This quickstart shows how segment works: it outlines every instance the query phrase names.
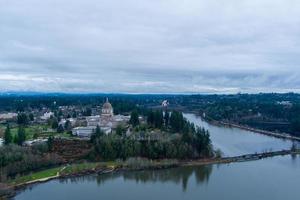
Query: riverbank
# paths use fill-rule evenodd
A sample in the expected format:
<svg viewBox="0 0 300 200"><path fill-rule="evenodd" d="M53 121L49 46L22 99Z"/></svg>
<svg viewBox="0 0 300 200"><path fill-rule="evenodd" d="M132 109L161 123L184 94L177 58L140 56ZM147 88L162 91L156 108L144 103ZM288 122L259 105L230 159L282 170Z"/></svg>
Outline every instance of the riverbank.
<svg viewBox="0 0 300 200"><path fill-rule="evenodd" d="M151 160L140 158L133 158L126 161L106 162L86 163L82 163L63 166L45 170L43 171L37 172L27 176L19 177L18 179L11 181L6 184L6 188L9 193L3 195L0 199L4 199L12 197L16 194L16 192L30 185L37 184L55 179L62 178L78 177L80 176L92 174L98 174L98 175L123 171L151 170L167 169L171 168L189 166L196 166L216 164L220 164L251 161L258 160L270 157L278 156L291 155L300 155L300 149L295 149L293 150L285 150L279 151L245 155L233 157L215 158L192 160L181 161L175 160Z"/></svg>
<svg viewBox="0 0 300 200"><path fill-rule="evenodd" d="M256 133L260 133L261 134L270 136L283 139L287 139L300 142L300 137L294 136L284 133L279 133L268 131L263 130L259 129L252 128L247 126L239 125L231 123L223 122L221 121L217 123L219 123L224 126L231 127L239 128L244 130L251 131Z"/></svg>
<svg viewBox="0 0 300 200"><path fill-rule="evenodd" d="M215 120L211 118L206 115L205 117L201 117L198 112L186 112L188 113L195 114L195 115L200 117L205 121L211 124L218 126L231 127L238 128L244 130L253 132L265 135L282 139L286 139L300 142L300 137L295 136L285 133L280 133L254 128L248 126L237 124L231 122L227 122Z"/></svg>
<svg viewBox="0 0 300 200"><path fill-rule="evenodd" d="M98 175L120 171L132 171L136 170L159 169L164 169L178 167L180 163L176 160L150 160L143 158L131 158L126 161L92 162L87 162L67 165L48 169L32 173L28 175L22 176L15 179L7 182L0 185L0 200L5 199L9 199L16 195L17 191L19 191L29 186L37 184L46 182L51 180L60 178L60 179L73 177L77 177L85 175L94 174L98 174Z"/></svg>

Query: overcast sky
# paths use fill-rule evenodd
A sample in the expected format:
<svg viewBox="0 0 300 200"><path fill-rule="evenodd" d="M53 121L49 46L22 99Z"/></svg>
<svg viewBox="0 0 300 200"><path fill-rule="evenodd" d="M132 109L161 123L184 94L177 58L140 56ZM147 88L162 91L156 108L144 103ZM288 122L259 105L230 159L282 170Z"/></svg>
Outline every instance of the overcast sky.
<svg viewBox="0 0 300 200"><path fill-rule="evenodd" d="M300 0L105 0L0 0L0 91L88 92L169 93L214 93L261 92L300 92Z"/></svg>

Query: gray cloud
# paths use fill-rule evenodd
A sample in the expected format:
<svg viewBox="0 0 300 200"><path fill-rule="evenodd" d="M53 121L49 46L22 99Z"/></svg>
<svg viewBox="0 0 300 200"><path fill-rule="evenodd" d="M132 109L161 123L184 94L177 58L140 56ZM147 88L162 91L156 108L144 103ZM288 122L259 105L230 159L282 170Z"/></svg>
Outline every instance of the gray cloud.
<svg viewBox="0 0 300 200"><path fill-rule="evenodd" d="M211 93L260 92L275 92L300 91L300 57L300 2L296 0L246 0L242 1L230 0L214 0L210 1L198 0L176 1L172 0L108 1L88 0L84 1L74 0L22 0L0 0L0 90L60 91L69 92L120 92L143 93L198 92Z"/></svg>

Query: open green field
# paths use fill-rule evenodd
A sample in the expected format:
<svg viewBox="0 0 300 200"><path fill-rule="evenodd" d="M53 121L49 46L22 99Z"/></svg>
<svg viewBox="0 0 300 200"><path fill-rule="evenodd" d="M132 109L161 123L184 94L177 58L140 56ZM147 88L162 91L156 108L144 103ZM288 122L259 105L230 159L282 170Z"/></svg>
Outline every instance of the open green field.
<svg viewBox="0 0 300 200"><path fill-rule="evenodd" d="M86 163L74 164L66 166L64 169L61 173L64 174L69 174L76 173L87 170L96 168L96 167L101 165L104 166L106 165L104 164L102 164L97 162L95 163Z"/></svg>
<svg viewBox="0 0 300 200"><path fill-rule="evenodd" d="M62 133L57 133L56 131L52 131L48 125L31 125L26 127L25 128L26 136L26 140L29 140L34 139L38 137L43 138L47 138L50 136L56 136L67 137L67 138L72 136L66 132L66 131ZM10 129L13 136L14 137L17 135L18 131L18 127L14 127ZM2 125L0 126L1 132L5 133L4 132L6 128L6 126Z"/></svg>
<svg viewBox="0 0 300 200"><path fill-rule="evenodd" d="M36 172L31 173L31 174L18 177L14 179L7 182L11 185L16 185L26 183L28 182L51 177L58 175L58 174L65 175L82 172L83 171L94 169L97 167L115 167L117 163L113 162L87 162L85 163L71 164L71 165L56 167Z"/></svg>
<svg viewBox="0 0 300 200"><path fill-rule="evenodd" d="M169 166L178 162L174 160L166 160L154 161L146 159L134 158L127 161L118 161L96 162L90 162L76 163L63 166L56 167L44 170L31 173L27 175L16 177L15 179L7 181L7 184L12 185L18 185L45 179L53 177L59 175L66 175L77 174L81 172L85 172L89 170L92 170L100 168L105 169L114 169L118 167L124 166L128 167L132 169L136 169L143 168L159 166Z"/></svg>
<svg viewBox="0 0 300 200"><path fill-rule="evenodd" d="M37 172L32 173L29 175L22 176L15 179L11 181L9 181L9 184L14 185L20 184L36 180L56 176L57 174L63 167L57 167L53 168Z"/></svg>
<svg viewBox="0 0 300 200"><path fill-rule="evenodd" d="M36 136L38 136L38 137L44 134L44 131L46 131L48 127L49 126L43 125L31 125L33 126L29 126L25 127L26 137L27 140L32 139ZM16 128L11 128L11 132L13 136L17 135L18 129L18 127L14 127Z"/></svg>

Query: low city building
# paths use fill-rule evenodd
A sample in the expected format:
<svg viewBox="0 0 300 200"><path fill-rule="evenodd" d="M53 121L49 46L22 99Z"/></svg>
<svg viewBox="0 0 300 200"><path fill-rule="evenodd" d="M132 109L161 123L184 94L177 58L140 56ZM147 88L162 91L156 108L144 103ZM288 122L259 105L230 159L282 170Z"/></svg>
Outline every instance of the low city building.
<svg viewBox="0 0 300 200"><path fill-rule="evenodd" d="M0 120L8 120L16 118L18 115L17 113L1 113L0 116Z"/></svg>
<svg viewBox="0 0 300 200"><path fill-rule="evenodd" d="M95 126L99 125L100 127L100 115L95 115L97 116L92 116L86 117L87 125L88 126Z"/></svg>
<svg viewBox="0 0 300 200"><path fill-rule="evenodd" d="M98 127L95 126L89 126L85 127L79 127L73 128L72 133L73 136L84 137L91 137L92 134L96 132L96 128ZM104 132L107 135L111 133L112 129L109 127L100 127L100 130Z"/></svg>
<svg viewBox="0 0 300 200"><path fill-rule="evenodd" d="M54 116L54 113L52 112L45 112L40 118L43 120L47 120L51 118L51 116Z"/></svg>
<svg viewBox="0 0 300 200"><path fill-rule="evenodd" d="M96 126L89 126L85 127L77 127L72 129L72 134L73 136L84 137L89 137L95 132L96 128Z"/></svg>
<svg viewBox="0 0 300 200"><path fill-rule="evenodd" d="M277 104L280 105L281 105L285 106L290 107L294 105L289 101L277 101Z"/></svg>
<svg viewBox="0 0 300 200"><path fill-rule="evenodd" d="M67 118L69 119L61 119L59 123L60 126L61 124L64 128L66 122L69 121L70 121L72 127L74 127L76 123L76 119L72 118Z"/></svg>

